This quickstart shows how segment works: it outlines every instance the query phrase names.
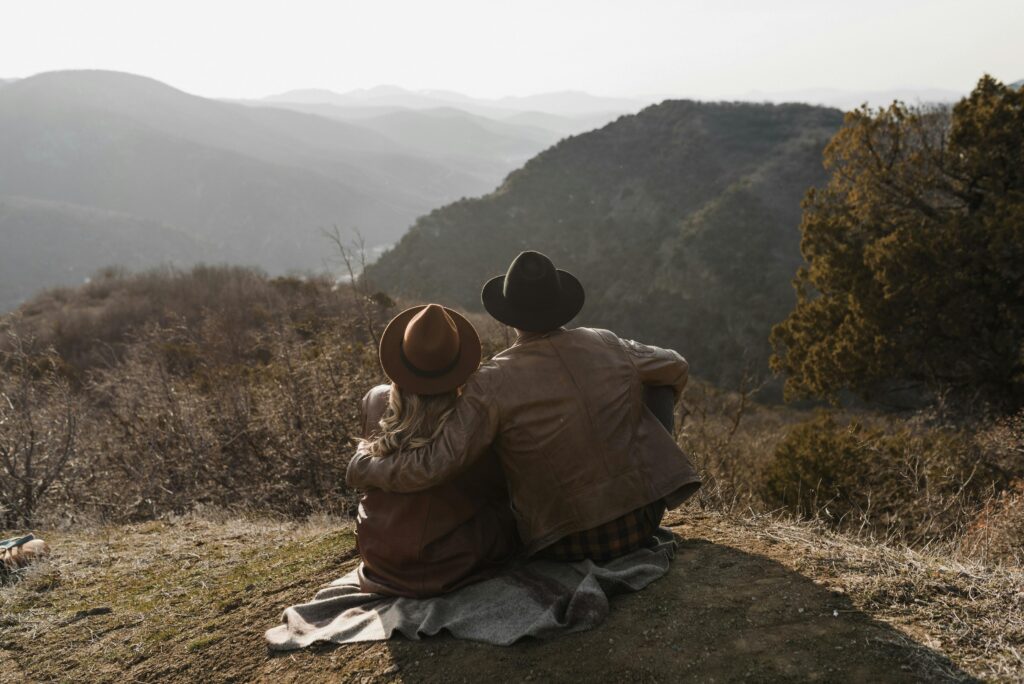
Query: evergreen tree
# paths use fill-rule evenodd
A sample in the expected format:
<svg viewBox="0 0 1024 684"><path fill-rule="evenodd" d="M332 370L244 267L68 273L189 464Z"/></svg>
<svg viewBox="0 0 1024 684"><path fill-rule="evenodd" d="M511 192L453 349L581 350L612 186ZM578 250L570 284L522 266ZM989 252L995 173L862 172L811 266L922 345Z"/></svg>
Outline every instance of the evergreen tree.
<svg viewBox="0 0 1024 684"><path fill-rule="evenodd" d="M991 401L1019 403L1024 395L1024 94L985 75L969 96L951 108L908 107L898 102L879 112L863 108L847 114L843 127L826 148L825 163L832 176L824 190L810 190L804 201L801 249L807 265L796 274L797 305L789 316L772 330L773 370L786 374L786 396L833 396L846 388L867 397L911 385L932 394L953 390Z"/></svg>

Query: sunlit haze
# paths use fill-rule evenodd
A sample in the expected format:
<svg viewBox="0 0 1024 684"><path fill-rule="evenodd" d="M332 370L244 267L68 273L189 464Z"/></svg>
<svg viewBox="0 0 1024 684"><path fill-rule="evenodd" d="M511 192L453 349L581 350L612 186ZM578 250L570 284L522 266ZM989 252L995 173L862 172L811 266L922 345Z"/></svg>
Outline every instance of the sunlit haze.
<svg viewBox="0 0 1024 684"><path fill-rule="evenodd" d="M421 2L210 1L206 0L5 2L0 25L0 77L24 77L48 70L98 68L144 74L202 96L257 97L294 88L323 88L342 91L389 83L412 89L449 89L484 98L572 89L607 95L649 98L668 96L708 99L823 88L870 91L904 88L930 88L966 92L984 71L1009 82L1024 77L1024 52L1019 45L1024 23L1024 4L1018 0L933 0L838 2L816 0L694 2L577 0L494 3L464 0Z"/></svg>

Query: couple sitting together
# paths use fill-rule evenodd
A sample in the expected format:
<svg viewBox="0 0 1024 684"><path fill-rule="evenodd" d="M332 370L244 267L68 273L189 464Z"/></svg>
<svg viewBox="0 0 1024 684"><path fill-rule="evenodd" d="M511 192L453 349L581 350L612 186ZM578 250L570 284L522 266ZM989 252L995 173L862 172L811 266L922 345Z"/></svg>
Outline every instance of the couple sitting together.
<svg viewBox="0 0 1024 684"><path fill-rule="evenodd" d="M347 468L348 485L367 491L359 506L357 527L360 590L393 596L424 597L445 593L496 574L513 558L527 556L563 561L608 561L650 544L665 511L687 500L700 486L698 475L671 435L674 406L687 380L688 364L678 353L625 340L606 330L562 327L581 310L585 294L579 281L538 252L523 252L513 261L506 274L486 282L480 297L489 314L518 332L514 345L482 364L480 338L470 322L454 311L434 304L408 309L391 320L380 342L380 362L392 384L374 387L363 401L364 438Z"/></svg>

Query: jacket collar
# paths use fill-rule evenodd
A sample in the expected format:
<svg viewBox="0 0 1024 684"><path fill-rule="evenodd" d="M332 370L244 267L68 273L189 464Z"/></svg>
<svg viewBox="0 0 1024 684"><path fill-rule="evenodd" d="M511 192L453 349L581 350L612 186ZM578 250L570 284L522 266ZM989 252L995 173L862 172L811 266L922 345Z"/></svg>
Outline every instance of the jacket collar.
<svg viewBox="0 0 1024 684"><path fill-rule="evenodd" d="M565 332L567 328L563 327L552 330L543 332L521 332L512 346L513 347L518 346Z"/></svg>

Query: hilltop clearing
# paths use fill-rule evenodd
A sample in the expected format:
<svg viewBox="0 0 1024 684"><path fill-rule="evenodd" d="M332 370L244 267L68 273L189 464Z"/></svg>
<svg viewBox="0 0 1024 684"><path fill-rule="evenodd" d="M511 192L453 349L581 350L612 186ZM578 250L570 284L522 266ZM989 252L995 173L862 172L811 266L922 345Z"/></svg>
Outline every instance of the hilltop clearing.
<svg viewBox="0 0 1024 684"><path fill-rule="evenodd" d="M614 599L610 619L596 630L546 642L522 642L504 650L445 638L325 647L280 655L268 654L261 636L287 605L310 598L317 587L346 572L356 562L350 525L326 519L292 523L196 516L74 533L48 533L56 549L53 559L27 571L0 591L3 620L0 666L28 681L302 681L504 681L972 681L974 677L1010 680L1022 674L1019 652L1024 641L1024 578L1018 570L983 567L884 546L866 546L846 538L765 518L745 519L687 510L670 515L669 521L681 544L670 574L641 593Z"/></svg>

